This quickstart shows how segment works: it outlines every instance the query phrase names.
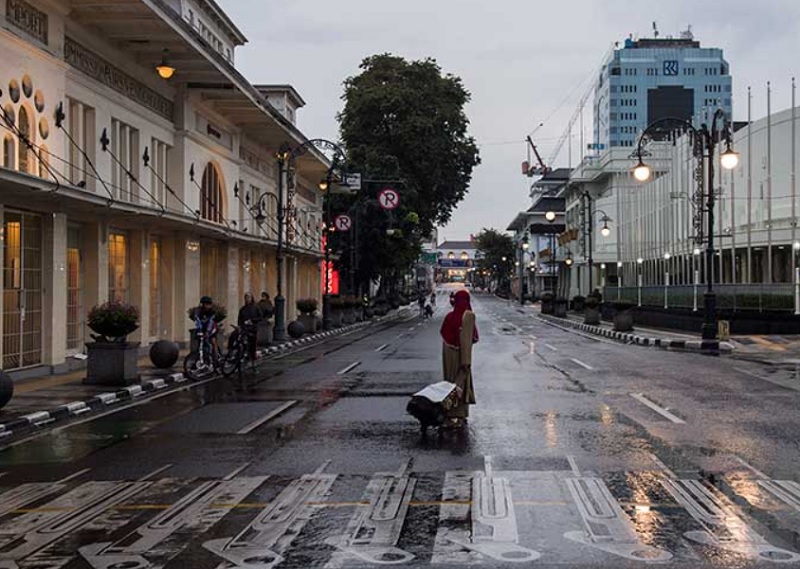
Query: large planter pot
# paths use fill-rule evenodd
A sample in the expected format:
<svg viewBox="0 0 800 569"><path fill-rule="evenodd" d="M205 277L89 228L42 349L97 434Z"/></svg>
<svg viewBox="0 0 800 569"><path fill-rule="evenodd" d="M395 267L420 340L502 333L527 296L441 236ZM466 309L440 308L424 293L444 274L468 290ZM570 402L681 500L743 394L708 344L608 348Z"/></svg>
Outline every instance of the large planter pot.
<svg viewBox="0 0 800 569"><path fill-rule="evenodd" d="M0 408L4 407L12 398L14 390L14 384L12 378L6 373L0 370Z"/></svg>
<svg viewBox="0 0 800 569"><path fill-rule="evenodd" d="M599 325L601 321L601 317L599 308L595 307L584 307L584 324L593 325Z"/></svg>
<svg viewBox="0 0 800 569"><path fill-rule="evenodd" d="M555 302L551 300L550 301L546 300L541 300L541 313L547 315L553 315L555 311Z"/></svg>
<svg viewBox="0 0 800 569"><path fill-rule="evenodd" d="M355 323L356 318L355 317L355 312L349 308L342 311L342 324L349 325Z"/></svg>
<svg viewBox="0 0 800 569"><path fill-rule="evenodd" d="M340 309L331 310L330 317L330 322L332 327L340 327L342 324L343 313Z"/></svg>
<svg viewBox="0 0 800 569"><path fill-rule="evenodd" d="M567 312L568 302L565 300L557 300L554 304L554 310L553 315L557 317L565 318L567 316Z"/></svg>
<svg viewBox="0 0 800 569"><path fill-rule="evenodd" d="M94 342L85 344L88 352L87 369L87 375L83 383L90 384L116 386L124 386L132 384L138 380L138 360L139 342Z"/></svg>
<svg viewBox="0 0 800 569"><path fill-rule="evenodd" d="M312 314L300 314L298 317L298 321L304 326L305 333L309 333L313 334L316 329L316 317Z"/></svg>
<svg viewBox="0 0 800 569"><path fill-rule="evenodd" d="M634 330L634 324L633 309L625 309L623 310L617 310L614 315L613 320L613 330L621 332L629 332Z"/></svg>

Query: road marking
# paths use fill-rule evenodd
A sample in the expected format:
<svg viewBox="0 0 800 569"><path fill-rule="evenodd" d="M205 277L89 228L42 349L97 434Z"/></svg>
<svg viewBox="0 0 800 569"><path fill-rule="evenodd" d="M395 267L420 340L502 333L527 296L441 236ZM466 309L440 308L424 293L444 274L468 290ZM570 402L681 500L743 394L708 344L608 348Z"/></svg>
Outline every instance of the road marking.
<svg viewBox="0 0 800 569"><path fill-rule="evenodd" d="M676 416L667 410L659 406L648 399L642 394L637 394L631 393L630 396L651 409L676 424L685 424L685 421Z"/></svg>
<svg viewBox="0 0 800 569"><path fill-rule="evenodd" d="M558 349L550 344L544 343L543 345L549 349L555 352L556 351L558 351Z"/></svg>
<svg viewBox="0 0 800 569"><path fill-rule="evenodd" d="M274 418L298 403L296 400L290 400L281 405L277 408L272 410L264 416L256 420L239 430L236 434L242 435L247 434Z"/></svg>
<svg viewBox="0 0 800 569"><path fill-rule="evenodd" d="M566 458L570 466L572 472L574 476L579 477L581 476L581 473L575 458L571 455L566 455Z"/></svg>
<svg viewBox="0 0 800 569"><path fill-rule="evenodd" d="M734 455L733 454L733 458L743 466L748 469L752 472L757 476L764 479L770 479L763 472L757 469L748 463L738 456Z"/></svg>
<svg viewBox="0 0 800 569"><path fill-rule="evenodd" d="M388 343L380 346L373 351L378 352L379 352L383 350L389 346L389 344Z"/></svg>
<svg viewBox="0 0 800 569"><path fill-rule="evenodd" d="M352 363L346 367L336 373L339 375L342 375L347 373L353 369L361 364L361 363L362 362L358 361Z"/></svg>
<svg viewBox="0 0 800 569"><path fill-rule="evenodd" d="M593 368L587 364L575 358L570 358L573 362L584 368L588 370L592 370L595 368Z"/></svg>
<svg viewBox="0 0 800 569"><path fill-rule="evenodd" d="M325 474L321 471L328 465L329 461L320 466L314 474L307 474L294 480L237 535L204 541L203 547L228 563L236 567L273 567L281 563L295 538L313 517L316 509L307 502L324 502L337 476L333 474Z"/></svg>
<svg viewBox="0 0 800 569"><path fill-rule="evenodd" d="M89 472L91 470L90 468L86 468L64 478L56 482L54 484L65 483L84 474Z"/></svg>
<svg viewBox="0 0 800 569"><path fill-rule="evenodd" d="M740 554L751 559L768 560L783 562L795 562L800 560L799 554L774 546L745 522L728 504L728 500L716 490L706 487L701 481L690 479L662 480L661 484L672 496L700 525L703 529L684 532L683 536L694 542Z"/></svg>
<svg viewBox="0 0 800 569"><path fill-rule="evenodd" d="M634 526L611 493L603 480L595 477L577 477L566 479L567 486L584 524L584 531L571 531L564 533L565 537L576 542L628 559L650 562L663 562L673 558L670 552L648 545L642 541Z"/></svg>
<svg viewBox="0 0 800 569"><path fill-rule="evenodd" d="M647 453L651 459L665 474L671 478L677 478L673 471L666 466L654 453Z"/></svg>
<svg viewBox="0 0 800 569"><path fill-rule="evenodd" d="M138 479L138 481L145 481L148 479L153 477L158 474L167 470L173 466L173 464L168 464L166 465L161 467Z"/></svg>

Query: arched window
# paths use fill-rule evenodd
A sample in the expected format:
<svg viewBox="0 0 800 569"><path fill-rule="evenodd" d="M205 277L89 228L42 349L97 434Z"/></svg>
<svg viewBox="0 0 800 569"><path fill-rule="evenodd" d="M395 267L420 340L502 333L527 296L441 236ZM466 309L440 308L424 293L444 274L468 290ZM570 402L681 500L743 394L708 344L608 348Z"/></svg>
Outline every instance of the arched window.
<svg viewBox="0 0 800 569"><path fill-rule="evenodd" d="M455 259L455 255L452 251L448 253L448 259Z"/></svg>
<svg viewBox="0 0 800 569"><path fill-rule="evenodd" d="M464 251L462 251L460 255L461 260L467 260L469 257L468 253Z"/></svg>
<svg viewBox="0 0 800 569"><path fill-rule="evenodd" d="M201 200L200 209L202 218L217 223L222 223L224 217L223 212L223 205L222 186L219 173L216 167L210 162L206 167L203 174L201 188Z"/></svg>
<svg viewBox="0 0 800 569"><path fill-rule="evenodd" d="M19 110L18 125L20 140L19 165L18 169L22 172L30 173L33 165L32 153L26 141L32 142L31 137L31 131L30 122L26 108L22 105Z"/></svg>
<svg viewBox="0 0 800 569"><path fill-rule="evenodd" d="M3 164L6 168L11 169L15 169L15 142L11 135L7 135L4 139L3 146Z"/></svg>

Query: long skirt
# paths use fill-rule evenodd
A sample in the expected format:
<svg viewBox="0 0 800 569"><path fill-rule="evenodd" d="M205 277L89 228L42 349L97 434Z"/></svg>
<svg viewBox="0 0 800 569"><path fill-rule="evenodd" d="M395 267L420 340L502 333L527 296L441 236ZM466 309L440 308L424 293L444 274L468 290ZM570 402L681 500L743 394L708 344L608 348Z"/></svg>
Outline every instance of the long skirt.
<svg viewBox="0 0 800 569"><path fill-rule="evenodd" d="M471 371L471 366L465 370L460 369L460 348L443 344L443 350L442 354L443 364L443 380L454 383L461 388L462 396L461 402L450 410L447 417L454 418L466 418L469 414L469 405L476 403Z"/></svg>

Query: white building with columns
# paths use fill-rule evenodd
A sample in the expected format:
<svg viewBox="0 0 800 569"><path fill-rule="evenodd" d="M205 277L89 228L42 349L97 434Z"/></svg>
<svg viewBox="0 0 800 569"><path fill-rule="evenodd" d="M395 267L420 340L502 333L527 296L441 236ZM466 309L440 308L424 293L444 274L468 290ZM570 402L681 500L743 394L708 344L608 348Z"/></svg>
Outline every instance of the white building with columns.
<svg viewBox="0 0 800 569"><path fill-rule="evenodd" d="M586 294L588 287L587 203L591 202L592 211L604 210L612 219L609 237L599 236L600 216L594 215L592 223L593 282L635 287L641 274L643 286L684 285L707 282L704 268L705 242L696 240L696 223L702 223L703 235L707 235L707 219L698 209L695 197L698 186L695 175L698 162L692 154L688 136L674 142L650 142L645 160L653 169L654 176L644 184L633 179L631 169L636 163L629 149L613 148L597 157L586 158L573 172L567 192L567 226L575 229L573 250L581 252L569 275L570 294ZM715 159L715 247L713 279L714 284L756 286L766 294L793 294L790 286L800 265L800 234L797 227L799 204L796 172L800 157L800 109L794 106L746 123L737 123L733 137L733 149L739 153L739 163L732 171L720 167L719 152L725 150L725 142L718 143Z"/></svg>
<svg viewBox="0 0 800 569"><path fill-rule="evenodd" d="M186 342L190 325L185 312L206 293L225 306L233 320L245 291L276 293L277 195L277 151L284 143L295 149L307 140L295 125L295 113L304 102L289 85L253 86L235 69L235 51L247 40L213 0L8 0L0 5L0 104L3 147L0 157L0 211L3 263L0 284L0 367L7 370L65 369L87 340L86 315L93 306L117 297L140 307L141 328L129 338L145 345L160 338ZM330 163L313 148L297 157L284 188L287 219L283 288L290 321L297 297L320 297L320 234L322 197L317 185ZM175 73L164 79L155 68L165 62ZM259 205L263 205L264 225L255 223Z"/></svg>

